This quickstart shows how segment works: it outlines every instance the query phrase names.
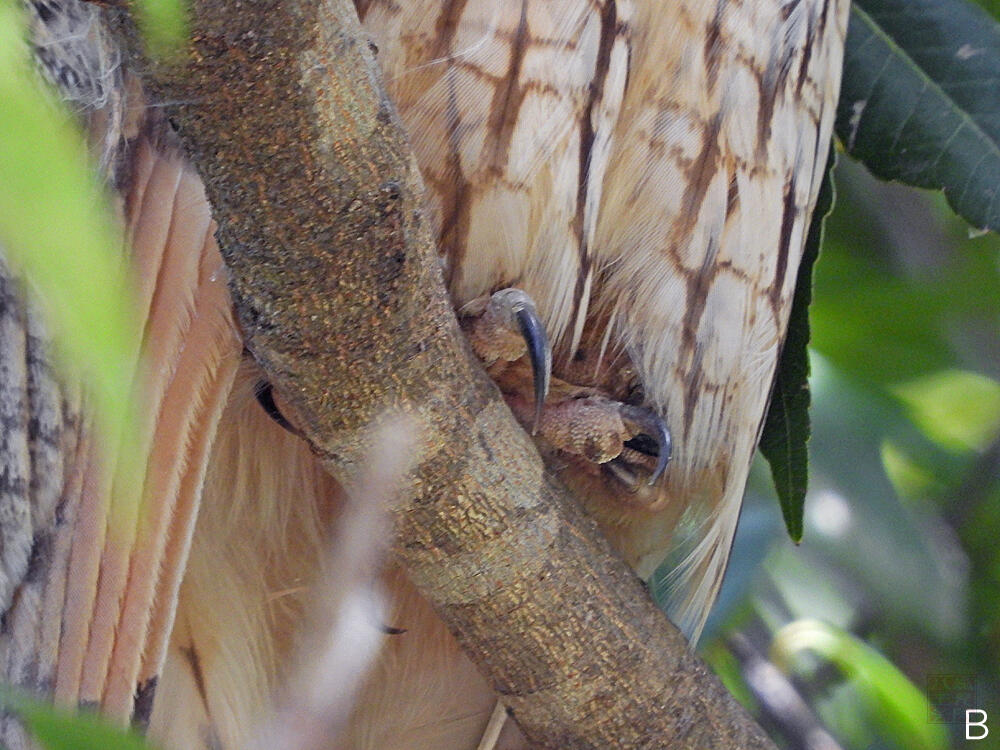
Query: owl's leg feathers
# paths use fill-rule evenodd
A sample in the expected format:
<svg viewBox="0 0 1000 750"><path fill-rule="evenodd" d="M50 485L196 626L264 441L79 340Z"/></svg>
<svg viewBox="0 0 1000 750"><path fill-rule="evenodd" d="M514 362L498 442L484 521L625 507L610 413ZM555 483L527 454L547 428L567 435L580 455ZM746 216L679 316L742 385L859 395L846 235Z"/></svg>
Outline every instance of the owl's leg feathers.
<svg viewBox="0 0 1000 750"><path fill-rule="evenodd" d="M532 423L532 435L537 432L542 416L542 408L549 390L551 374L551 351L545 329L539 317L532 299L522 290L515 288L507 288L494 293L485 304L481 314L464 318L463 325L473 349L484 362L487 367L516 361L527 353L531 364L533 376L534 412ZM465 313L476 313L474 304L466 307Z"/></svg>

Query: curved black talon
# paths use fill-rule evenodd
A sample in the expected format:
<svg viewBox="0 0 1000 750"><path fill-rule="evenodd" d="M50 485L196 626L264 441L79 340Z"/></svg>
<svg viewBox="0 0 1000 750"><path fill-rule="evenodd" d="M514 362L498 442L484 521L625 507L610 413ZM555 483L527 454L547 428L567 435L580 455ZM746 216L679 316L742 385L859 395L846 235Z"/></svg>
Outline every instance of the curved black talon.
<svg viewBox="0 0 1000 750"><path fill-rule="evenodd" d="M259 381L256 385L254 391L257 400L268 416L272 418L276 423L289 432L301 438L303 434L287 420L275 403L273 395L273 386L268 381Z"/></svg>
<svg viewBox="0 0 1000 750"><path fill-rule="evenodd" d="M526 305L515 311L516 317L527 347L533 373L535 406L535 411L532 429L532 435L536 434L539 426L543 407L549 388L551 369L551 353L546 332L533 306Z"/></svg>
<svg viewBox="0 0 1000 750"><path fill-rule="evenodd" d="M671 458L672 450L672 439L664 421L658 414L648 409L627 404L623 404L620 408L622 418L634 424L641 429L643 434L647 435L656 445L657 464L647 484L653 485L662 475Z"/></svg>
<svg viewBox="0 0 1000 750"><path fill-rule="evenodd" d="M508 326L512 329L515 322L525 342L533 372L535 404L535 411L532 429L532 435L537 433L545 400L549 389L551 374L551 351L545 329L539 317L533 301L527 293L520 289L512 287L495 292L489 301L502 315Z"/></svg>

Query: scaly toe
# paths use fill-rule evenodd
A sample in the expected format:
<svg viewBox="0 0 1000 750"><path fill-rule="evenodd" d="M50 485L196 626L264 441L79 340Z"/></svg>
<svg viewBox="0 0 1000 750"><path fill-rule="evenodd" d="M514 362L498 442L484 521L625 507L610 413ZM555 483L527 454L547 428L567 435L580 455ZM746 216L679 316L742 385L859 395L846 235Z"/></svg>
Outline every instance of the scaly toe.
<svg viewBox="0 0 1000 750"><path fill-rule="evenodd" d="M601 397L592 396L583 398L569 399L547 407L543 410L540 428L541 435L559 449L584 457L593 463L604 464L620 455L623 448L623 438L628 433L618 411L610 401Z"/></svg>
<svg viewBox="0 0 1000 750"><path fill-rule="evenodd" d="M602 466L621 482L634 489L644 476L648 485L653 486L663 474L671 458L671 436L661 416L652 410L609 399L590 389L575 389L560 382L557 389L567 395L561 400L550 398L543 412L540 427L541 437L554 448ZM516 400L508 399L523 416L525 410L516 406Z"/></svg>

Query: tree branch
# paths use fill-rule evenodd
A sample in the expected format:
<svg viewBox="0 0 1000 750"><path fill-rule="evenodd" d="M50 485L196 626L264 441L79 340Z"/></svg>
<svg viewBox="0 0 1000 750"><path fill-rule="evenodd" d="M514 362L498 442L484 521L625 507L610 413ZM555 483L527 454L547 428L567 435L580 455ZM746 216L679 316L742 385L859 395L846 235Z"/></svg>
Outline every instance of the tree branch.
<svg viewBox="0 0 1000 750"><path fill-rule="evenodd" d="M139 63L149 69L148 85L167 108L203 178L219 225L218 239L230 271L234 301L250 347L293 408L325 465L342 481L361 474L359 467L378 458L380 447L369 443L369 424L388 408L412 415L422 431L418 464L407 490L412 499L398 514L397 557L492 682L532 742L552 748L772 748L771 744L655 607L641 582L612 552L594 525L546 472L537 453L462 338L442 282L439 257L421 209L422 188L414 159L383 87L373 53L348 0L247 3L201 0L192 4L194 34L190 56L168 64Z"/></svg>

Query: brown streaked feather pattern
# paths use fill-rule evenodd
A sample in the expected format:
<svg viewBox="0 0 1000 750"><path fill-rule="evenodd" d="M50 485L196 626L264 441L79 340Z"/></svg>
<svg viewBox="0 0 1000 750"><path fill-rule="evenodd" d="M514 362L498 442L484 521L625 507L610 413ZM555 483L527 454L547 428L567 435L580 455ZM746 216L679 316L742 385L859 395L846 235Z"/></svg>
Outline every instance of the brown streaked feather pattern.
<svg viewBox="0 0 1000 750"><path fill-rule="evenodd" d="M505 3L465 0L432 5L371 0L362 10L424 173L456 306L514 283L532 294L556 344L556 374L626 393L638 382L647 404L661 411L674 434L675 458L650 512L624 509L622 488L562 472L642 575L649 577L669 554L674 619L692 635L698 634L723 574L747 474L781 346L802 245L830 140L848 6L845 0L626 2L587 0ZM574 356L595 373L572 365Z"/></svg>
<svg viewBox="0 0 1000 750"><path fill-rule="evenodd" d="M405 121L427 186L430 206L446 261L446 272L456 306L516 281L538 302L554 342L579 339L589 299L592 240L609 147L628 72L629 3L580 0L499 3L480 0L436 4L375 2L365 7L363 21L376 42L389 89Z"/></svg>
<svg viewBox="0 0 1000 750"><path fill-rule="evenodd" d="M662 490L669 506L660 518L627 519L622 542L643 575L651 575L671 542L674 619L690 632L698 633L721 582L746 479L781 347L802 248L831 137L848 3L816 0L729 3L686 3L675 20L646 3L636 25L634 76L623 109L595 249L600 279L594 307L609 310L620 341L639 371L647 401L662 411L675 434L675 459Z"/></svg>

